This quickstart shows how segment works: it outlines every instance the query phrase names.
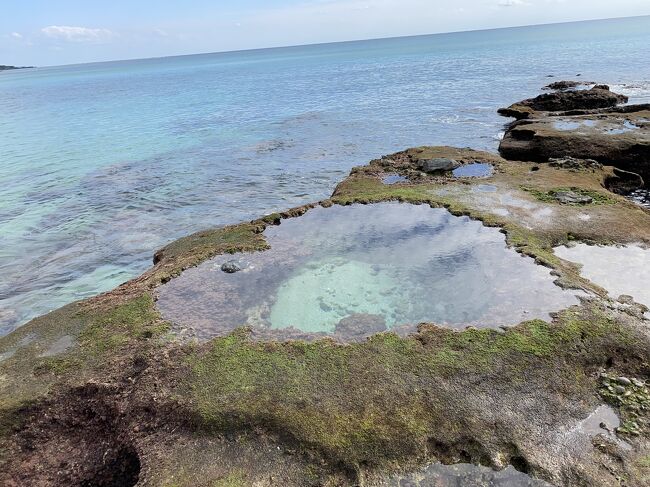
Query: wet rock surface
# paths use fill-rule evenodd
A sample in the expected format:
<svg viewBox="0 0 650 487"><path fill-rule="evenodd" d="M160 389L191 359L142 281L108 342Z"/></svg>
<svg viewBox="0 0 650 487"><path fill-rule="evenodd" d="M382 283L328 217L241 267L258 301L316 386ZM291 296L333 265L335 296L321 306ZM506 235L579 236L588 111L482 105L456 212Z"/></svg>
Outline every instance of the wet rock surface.
<svg viewBox="0 0 650 487"><path fill-rule="evenodd" d="M552 485L541 480L534 479L510 466L502 471L497 471L484 467L468 464L445 465L435 464L417 472L395 476L384 483L385 487L525 487L552 487Z"/></svg>

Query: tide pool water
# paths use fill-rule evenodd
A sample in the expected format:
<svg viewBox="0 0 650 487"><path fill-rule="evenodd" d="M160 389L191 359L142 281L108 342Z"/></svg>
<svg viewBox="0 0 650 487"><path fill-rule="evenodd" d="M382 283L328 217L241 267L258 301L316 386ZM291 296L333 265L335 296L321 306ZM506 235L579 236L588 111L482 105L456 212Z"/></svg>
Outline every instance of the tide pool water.
<svg viewBox="0 0 650 487"><path fill-rule="evenodd" d="M639 303L650 308L650 249L641 245L615 246L598 246L583 244L577 244L571 247L561 246L554 249L554 253L563 259L577 263L581 266L581 275L608 291L611 298L616 299L623 294L631 296Z"/></svg>
<svg viewBox="0 0 650 487"><path fill-rule="evenodd" d="M573 77L609 83L613 89L630 95L632 102L650 101L650 65L646 62L650 41L650 17L276 49L9 71L0 74L0 334L63 304L105 291L147 269L154 251L174 239L202 228L243 220L326 197L351 168L376 157L415 145L444 144L495 150L506 120L497 116L496 108L535 94L550 81Z"/></svg>
<svg viewBox="0 0 650 487"><path fill-rule="evenodd" d="M222 265L234 256L221 256L191 269L159 288L157 305L164 318L178 325L192 327L201 339L223 335L240 326L249 326L261 336L309 338L332 334L345 341L359 339L379 331L412 331L420 322L437 323L457 328L511 325L530 319L548 319L550 313L578 303L575 293L557 287L548 269L506 247L505 237L498 229L486 227L466 217L455 217L446 210L402 203L381 203L368 205L317 207L300 217L285 220L278 226L268 227L264 233L271 250L233 257L242 270L233 274L222 272Z"/></svg>

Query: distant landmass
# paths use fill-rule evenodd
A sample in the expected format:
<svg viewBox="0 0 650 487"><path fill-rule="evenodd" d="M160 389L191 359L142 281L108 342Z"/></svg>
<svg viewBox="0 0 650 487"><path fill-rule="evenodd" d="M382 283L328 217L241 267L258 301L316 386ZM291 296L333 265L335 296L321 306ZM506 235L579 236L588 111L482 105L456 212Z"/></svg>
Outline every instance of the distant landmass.
<svg viewBox="0 0 650 487"><path fill-rule="evenodd" d="M31 66L22 66L24 67L5 65L0 65L0 71L8 70L21 69L28 69L33 67Z"/></svg>

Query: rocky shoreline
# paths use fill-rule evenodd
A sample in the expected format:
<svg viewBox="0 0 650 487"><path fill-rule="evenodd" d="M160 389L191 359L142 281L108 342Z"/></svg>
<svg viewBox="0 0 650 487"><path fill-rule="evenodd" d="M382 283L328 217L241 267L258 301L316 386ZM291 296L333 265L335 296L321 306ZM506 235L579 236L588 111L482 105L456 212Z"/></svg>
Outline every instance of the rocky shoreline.
<svg viewBox="0 0 650 487"><path fill-rule="evenodd" d="M643 120L648 108L618 106L624 99L599 86L578 95L556 95L510 107L507 114L523 114L509 127L498 154L446 147L420 147L385 156L353 169L329 199L236 225L203 231L176 241L157 252L151 270L104 295L75 303L34 320L0 340L0 484L10 486L35 485L167 486L322 485L482 485L499 477L507 485L647 485L650 478L650 331L646 305L629 296L610 296L603 284L583 277L579 264L557 257L553 248L577 243L650 246L650 211L618 194L631 191L648 181L648 126ZM440 208L501 230L509 247L551 271L557 285L580 293L580 302L544 320L529 320L509 327L455 329L425 322L404 337L389 331L344 344L329 336L310 341L256 335L252 328L239 328L222 336L196 341L190 328L164 320L156 303L162 286L215 257L267 251L266 229L296 221L313 209L344 205L369 205L389 201ZM607 126L628 122L638 124L637 129L608 135L608 144L599 143ZM479 164L492 168L478 177L455 176L453 171ZM569 120L596 131L553 129L554 122ZM557 111L557 100L572 100Z"/></svg>

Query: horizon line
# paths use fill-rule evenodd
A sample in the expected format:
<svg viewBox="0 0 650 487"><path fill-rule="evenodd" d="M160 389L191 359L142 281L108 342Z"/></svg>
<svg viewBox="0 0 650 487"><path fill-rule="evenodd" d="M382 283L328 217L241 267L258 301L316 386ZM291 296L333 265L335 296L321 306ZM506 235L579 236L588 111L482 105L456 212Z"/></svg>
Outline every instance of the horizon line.
<svg viewBox="0 0 650 487"><path fill-rule="evenodd" d="M594 22L603 22L617 20L641 18L650 17L650 14L628 16L601 18L521 25L450 31L426 33L422 34L404 35L332 41L301 44L282 45L250 48L219 51L213 51L145 57L140 57L87 62L56 65L28 66L29 69L65 67L121 62L155 60L184 57L197 56L204 56L220 54L241 53L271 50L282 49L289 49L303 47L322 46L351 43L358 43L372 41L403 39L443 35L449 35L476 32L486 32L511 29L520 29L532 27L537 27Z"/></svg>

